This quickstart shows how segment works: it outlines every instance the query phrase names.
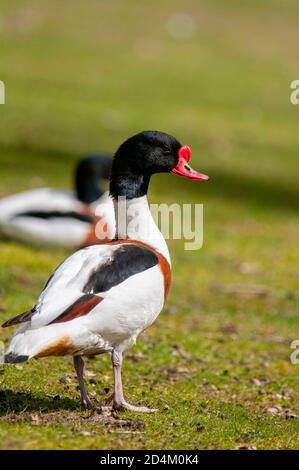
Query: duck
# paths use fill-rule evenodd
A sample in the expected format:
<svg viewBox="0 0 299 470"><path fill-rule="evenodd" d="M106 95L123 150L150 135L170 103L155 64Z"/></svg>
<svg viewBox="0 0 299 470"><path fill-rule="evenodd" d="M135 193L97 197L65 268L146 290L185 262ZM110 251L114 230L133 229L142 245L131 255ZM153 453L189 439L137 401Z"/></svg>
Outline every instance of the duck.
<svg viewBox="0 0 299 470"><path fill-rule="evenodd" d="M0 199L0 235L25 243L47 247L61 247L73 249L109 240L114 237L114 213L112 201L109 197L109 192L104 190L103 181L109 179L111 164L111 158L108 154L99 153L88 155L80 160L77 165L74 176L75 190L71 191L48 188L38 188ZM94 230L102 218L103 236L99 236L99 230Z"/></svg>
<svg viewBox="0 0 299 470"><path fill-rule="evenodd" d="M21 363L33 358L72 355L78 381L82 406L86 408L125 410L140 412L154 412L158 409L133 405L125 399L122 382L122 368L124 353L135 344L139 335L152 325L162 310L170 288L171 280L171 262L168 247L150 212L147 195L151 176L157 173L167 173L184 177L193 181L208 180L208 176L193 170L189 164L191 149L169 134L158 131L143 131L126 140L118 149L114 155L110 179L110 195L113 201L116 223L115 239L105 244L90 246L77 251L69 257L54 271L33 308L5 322L3 328L18 324L22 324L12 338L5 355L5 364ZM84 359L104 353L111 354L114 383L113 394L106 401L105 406L94 404L87 394L84 382Z"/></svg>

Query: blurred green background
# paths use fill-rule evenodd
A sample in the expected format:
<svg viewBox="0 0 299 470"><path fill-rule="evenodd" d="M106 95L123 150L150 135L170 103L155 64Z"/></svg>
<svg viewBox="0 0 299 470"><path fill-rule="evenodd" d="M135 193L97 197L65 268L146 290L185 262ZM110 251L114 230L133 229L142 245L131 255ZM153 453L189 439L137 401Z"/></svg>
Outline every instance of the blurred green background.
<svg viewBox="0 0 299 470"><path fill-rule="evenodd" d="M143 336L126 361L124 378L127 395L135 402L144 401L161 409L159 415L142 417L127 413L114 423L106 417L86 417L80 410L79 399L69 359L50 359L0 369L0 432L2 448L166 448L183 449L206 448L298 448L299 414L298 367L290 363L290 342L299 338L298 309L298 283L299 187L298 183L299 107L290 104L290 82L298 78L298 25L299 5L297 0L208 0L169 1L97 0L63 2L56 0L2 0L0 8L0 79L6 84L6 104L0 106L0 194L4 195L39 186L71 187L71 175L76 158L89 151L106 150L113 152L125 138L146 128L170 132L193 149L192 164L211 178L207 184L197 184L165 175L153 177L150 194L151 202L204 203L204 247L197 252L184 251L182 242L170 242L174 280L168 304L155 325ZM0 247L0 315L3 320L32 306L51 271L68 253L62 250L49 252L2 240ZM100 357L90 363L90 375L97 374L98 385L88 383L91 392L111 385L109 358ZM2 338L7 342L11 332L3 331Z"/></svg>

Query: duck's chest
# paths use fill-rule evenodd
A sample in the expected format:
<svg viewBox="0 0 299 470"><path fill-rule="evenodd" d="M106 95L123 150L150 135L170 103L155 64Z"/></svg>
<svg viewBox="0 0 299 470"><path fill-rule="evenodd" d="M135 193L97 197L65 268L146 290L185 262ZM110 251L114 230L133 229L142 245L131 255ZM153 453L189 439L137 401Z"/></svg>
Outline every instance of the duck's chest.
<svg viewBox="0 0 299 470"><path fill-rule="evenodd" d="M152 324L161 311L166 300L169 290L171 282L171 270L168 261L162 256L158 254L158 264L155 266L135 276L132 276L123 287L126 293L126 297L129 301L124 316L128 324L137 328L144 329Z"/></svg>
<svg viewBox="0 0 299 470"><path fill-rule="evenodd" d="M142 330L146 328L153 323L161 311L163 307L166 298L165 287L165 282L163 273L158 265L142 273L136 280L135 286L133 288L133 282L130 291L130 304L125 316L129 324L135 328L136 327Z"/></svg>
<svg viewBox="0 0 299 470"><path fill-rule="evenodd" d="M105 330L106 334L111 334L122 337L125 336L137 335L153 323L161 311L165 302L167 281L159 265L157 265L143 272L130 277L115 288L110 290L109 294L104 300L101 305L101 314L95 314L94 319L101 331Z"/></svg>

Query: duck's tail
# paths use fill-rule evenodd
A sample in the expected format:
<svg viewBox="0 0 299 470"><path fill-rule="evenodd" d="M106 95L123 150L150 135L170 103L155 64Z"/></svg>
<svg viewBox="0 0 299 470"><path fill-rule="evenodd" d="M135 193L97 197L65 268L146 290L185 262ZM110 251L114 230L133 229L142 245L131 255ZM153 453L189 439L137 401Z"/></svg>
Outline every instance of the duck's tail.
<svg viewBox="0 0 299 470"><path fill-rule="evenodd" d="M24 362L28 360L29 358L29 356L25 355L19 355L12 352L8 353L4 356L4 363L8 364L14 364Z"/></svg>
<svg viewBox="0 0 299 470"><path fill-rule="evenodd" d="M13 337L4 357L4 362L12 364L17 363L24 362L29 359L50 356L58 356L68 354L72 354L76 348L74 346L68 335L67 336L62 324L51 325L35 329L28 328L28 323L20 328Z"/></svg>

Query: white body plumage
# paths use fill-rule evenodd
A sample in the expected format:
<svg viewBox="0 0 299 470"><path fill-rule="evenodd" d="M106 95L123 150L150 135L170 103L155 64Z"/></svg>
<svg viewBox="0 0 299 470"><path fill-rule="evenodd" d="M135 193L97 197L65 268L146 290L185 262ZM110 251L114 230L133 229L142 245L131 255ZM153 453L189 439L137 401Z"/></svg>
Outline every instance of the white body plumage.
<svg viewBox="0 0 299 470"><path fill-rule="evenodd" d="M16 333L11 342L7 354L32 357L47 355L47 351L57 355L70 353L79 354L95 354L111 351L115 349L122 351L133 345L138 335L153 323L163 307L165 295L165 274L159 262L155 265L131 276L104 292L94 292L90 289L87 293L97 296L100 300L88 314L62 323L52 323L65 311L79 299L86 294L84 287L90 277L94 272L112 261L114 256L122 245L121 243L90 246L76 252L57 268L37 302L34 313L29 322L25 323ZM142 222L145 229L144 218L152 226L147 228L146 233L154 233L153 243L165 259L169 261L169 255L166 243L151 217L146 196L139 201L139 212L137 216ZM142 236L136 242L147 243ZM136 205L136 201L132 200L130 206Z"/></svg>

